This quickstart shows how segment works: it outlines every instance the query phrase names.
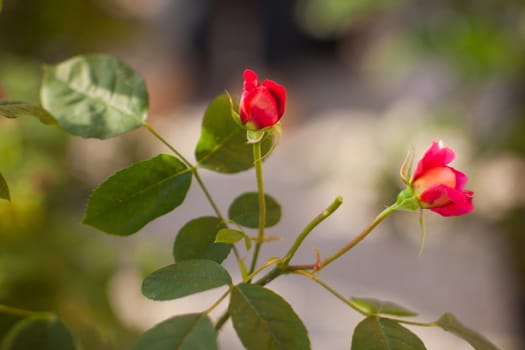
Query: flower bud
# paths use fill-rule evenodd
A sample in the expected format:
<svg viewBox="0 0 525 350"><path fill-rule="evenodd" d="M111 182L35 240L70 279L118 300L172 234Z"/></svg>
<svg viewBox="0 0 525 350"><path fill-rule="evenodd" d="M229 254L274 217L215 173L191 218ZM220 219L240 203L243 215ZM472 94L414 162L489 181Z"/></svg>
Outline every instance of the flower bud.
<svg viewBox="0 0 525 350"><path fill-rule="evenodd" d="M239 115L242 123L248 130L260 130L271 127L278 123L284 113L286 100L286 91L284 87L270 80L265 80L261 85L256 74L253 70L246 69L244 72L244 84L239 106Z"/></svg>
<svg viewBox="0 0 525 350"><path fill-rule="evenodd" d="M429 209L443 216L457 216L467 214L473 210L472 197L474 192L463 189L467 181L467 176L463 173L447 165L455 158L455 152L450 148L444 147L441 142L433 142L431 146L418 163L409 185L418 201L421 208Z"/></svg>

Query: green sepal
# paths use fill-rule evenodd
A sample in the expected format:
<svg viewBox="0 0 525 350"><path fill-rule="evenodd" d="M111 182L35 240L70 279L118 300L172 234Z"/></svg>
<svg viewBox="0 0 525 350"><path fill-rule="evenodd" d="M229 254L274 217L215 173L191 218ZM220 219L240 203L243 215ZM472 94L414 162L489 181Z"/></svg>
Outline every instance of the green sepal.
<svg viewBox="0 0 525 350"><path fill-rule="evenodd" d="M247 141L249 144L253 144L261 142L265 135L265 132L261 130L255 130L247 129L246 132Z"/></svg>
<svg viewBox="0 0 525 350"><path fill-rule="evenodd" d="M419 201L411 187L407 187L407 188L401 191L398 195L397 200L394 206L396 210L400 210L415 211L420 209Z"/></svg>

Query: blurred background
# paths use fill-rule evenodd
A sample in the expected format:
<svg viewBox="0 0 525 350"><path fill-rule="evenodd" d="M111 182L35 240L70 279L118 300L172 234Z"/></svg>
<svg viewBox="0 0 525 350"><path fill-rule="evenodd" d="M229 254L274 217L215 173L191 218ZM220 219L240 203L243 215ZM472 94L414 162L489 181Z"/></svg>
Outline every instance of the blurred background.
<svg viewBox="0 0 525 350"><path fill-rule="evenodd" d="M345 295L392 299L420 313L423 320L433 320L446 311L452 311L462 322L487 336L502 349L525 349L525 185L525 4L519 0L394 0L67 0L5 1L0 18L0 97L37 102L42 64L54 64L77 54L102 52L114 54L138 71L146 80L150 96L150 122L184 154L192 157L205 107L212 98L226 90L239 97L243 70L249 67L287 87L288 99L281 143L265 164L266 190L283 204L283 221L269 232L284 239L263 248L265 258L282 254L305 224L340 194L346 199L342 208L308 238L297 257L297 263L313 263L315 247L325 256L352 238L384 207L394 202L401 185L398 171L407 150L413 145L417 160L433 141L441 139L458 153L454 166L470 175L467 188L474 191L475 212L465 217L445 218L426 212L427 242L423 256L418 256L420 234L417 213L397 213L352 252L326 269L321 277ZM79 224L90 191L113 172L137 160L168 151L141 129L108 141L78 139L28 118L12 120L0 119L0 169L11 186L12 204L0 200L0 303L29 310L57 311L85 349L129 349L142 331L175 314L205 309L221 291L214 291L168 303L149 302L139 294L142 276L172 262L171 245L178 228L194 216L213 214L198 188L192 188L183 207L156 221L131 238L112 237ZM275 281L272 286L290 302L309 328L313 349L347 349L359 317L315 285L297 276ZM203 177L224 211L239 192L256 190L253 172L227 177L203 171ZM470 349L465 343L440 330L414 329L431 349ZM219 337L223 349L242 349L229 325Z"/></svg>

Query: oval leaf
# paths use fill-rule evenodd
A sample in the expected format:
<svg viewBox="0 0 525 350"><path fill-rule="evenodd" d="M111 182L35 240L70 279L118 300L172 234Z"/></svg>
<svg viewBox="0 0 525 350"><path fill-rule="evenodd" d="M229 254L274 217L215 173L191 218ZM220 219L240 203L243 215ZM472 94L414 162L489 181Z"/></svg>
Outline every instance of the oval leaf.
<svg viewBox="0 0 525 350"><path fill-rule="evenodd" d="M376 314L384 314L405 317L413 316L417 316L417 313L411 311L404 307L392 302L386 301L370 298L361 298L351 297L350 302L354 305L365 310L369 313Z"/></svg>
<svg viewBox="0 0 525 350"><path fill-rule="evenodd" d="M191 171L180 161L171 155L162 154L148 160L136 163L116 173L95 189L88 202L83 223L94 227L108 233L118 235L129 235L136 232L145 225L154 219L169 212L179 206L184 200L191 183Z"/></svg>
<svg viewBox="0 0 525 350"><path fill-rule="evenodd" d="M0 115L3 115L8 118L18 118L27 115L35 117L39 119L43 124L54 125L58 125L58 121L47 111L38 105L20 101L2 100L0 103Z"/></svg>
<svg viewBox="0 0 525 350"><path fill-rule="evenodd" d="M281 297L275 293L263 287L250 284L240 284L232 290L229 309L234 327L244 346L249 350L305 350L310 349L310 344L305 326L288 303Z"/></svg>
<svg viewBox="0 0 525 350"><path fill-rule="evenodd" d="M215 243L217 232L225 226L219 218L213 217L202 217L193 220L184 225L178 233L174 243L173 254L176 262L192 259L206 259L215 261L220 264L228 255L232 247L230 244L219 243Z"/></svg>
<svg viewBox="0 0 525 350"><path fill-rule="evenodd" d="M449 313L445 313L436 321L437 325L446 331L452 332L452 333L466 341L476 350L497 350L499 349L483 336L473 330L466 327L457 320L453 314Z"/></svg>
<svg viewBox="0 0 525 350"><path fill-rule="evenodd" d="M152 300L171 300L218 287L232 283L231 278L228 273L222 266L215 262L210 260L185 260L172 265L167 266L152 273L145 278L142 284L142 291L143 295Z"/></svg>
<svg viewBox="0 0 525 350"><path fill-rule="evenodd" d="M412 332L398 323L389 319L374 317L368 317L357 325L354 331L352 341L351 350L424 350L426 349L422 341Z"/></svg>
<svg viewBox="0 0 525 350"><path fill-rule="evenodd" d="M227 94L222 94L214 99L209 105L205 113L202 125L201 134L196 149L195 154L199 166L221 173L235 173L250 169L254 166L252 145L247 143L246 130L237 124L234 120L234 110L238 108L232 105L231 100ZM267 133L262 143L262 151L265 156L269 154L273 147L273 137L271 133Z"/></svg>
<svg viewBox="0 0 525 350"><path fill-rule="evenodd" d="M244 232L237 230L230 229L226 228L227 229L222 229L218 232L216 237L215 242L232 243L235 243L243 239L244 239L246 248L246 250L250 250L251 248L251 239Z"/></svg>
<svg viewBox="0 0 525 350"><path fill-rule="evenodd" d="M148 99L146 87L142 78L126 65L110 55L87 55L74 57L55 66L45 66L41 89L41 98L43 106L56 117L61 127L72 134L84 137L104 139L119 135L142 126L147 117Z"/></svg>
<svg viewBox="0 0 525 350"><path fill-rule="evenodd" d="M216 332L210 320L206 314L188 314L173 317L158 324L151 329L145 332L138 341L133 350L217 350Z"/></svg>
<svg viewBox="0 0 525 350"><path fill-rule="evenodd" d="M6 181L2 174L0 172L0 199L4 199L10 201L10 194L7 182Z"/></svg>
<svg viewBox="0 0 525 350"><path fill-rule="evenodd" d="M73 350L77 349L74 340L68 330L59 319L46 317L35 316L31 316L19 322L12 327L2 341L2 349L11 350Z"/></svg>
<svg viewBox="0 0 525 350"><path fill-rule="evenodd" d="M259 205L258 194L254 192L245 193L236 198L229 207L228 215L230 219L245 227L252 228L258 228L259 222ZM274 226L280 221L281 215L281 206L274 198L266 194L265 193L266 207L266 227Z"/></svg>

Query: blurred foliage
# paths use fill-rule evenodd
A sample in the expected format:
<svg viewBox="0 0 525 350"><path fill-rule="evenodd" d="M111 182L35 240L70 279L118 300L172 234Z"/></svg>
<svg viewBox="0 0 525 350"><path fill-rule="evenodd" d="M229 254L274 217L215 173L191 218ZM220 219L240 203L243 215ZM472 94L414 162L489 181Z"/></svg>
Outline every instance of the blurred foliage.
<svg viewBox="0 0 525 350"><path fill-rule="evenodd" d="M90 0L74 0L70 1L52 0L33 0L29 1L7 1L4 6L0 22L0 50L30 56L56 58L71 55L84 51L99 50L103 45L112 46L117 42L131 38L141 24L124 17L119 17L118 13L109 11L108 6L104 6L105 2Z"/></svg>
<svg viewBox="0 0 525 350"><path fill-rule="evenodd" d="M27 117L14 120L0 118L0 168L8 181L12 195L12 202L0 201L0 304L35 311L53 311L60 315L86 349L114 349L110 343L124 345L132 333L121 326L109 303L107 287L117 268L118 258L108 244L100 236L88 234L74 218L79 218L77 205L70 205L79 189L78 184L69 174L66 164L69 139L63 131L54 127L46 127L35 119ZM22 100L38 101L39 67L34 61L9 56L1 58L0 70L3 87L7 96Z"/></svg>

